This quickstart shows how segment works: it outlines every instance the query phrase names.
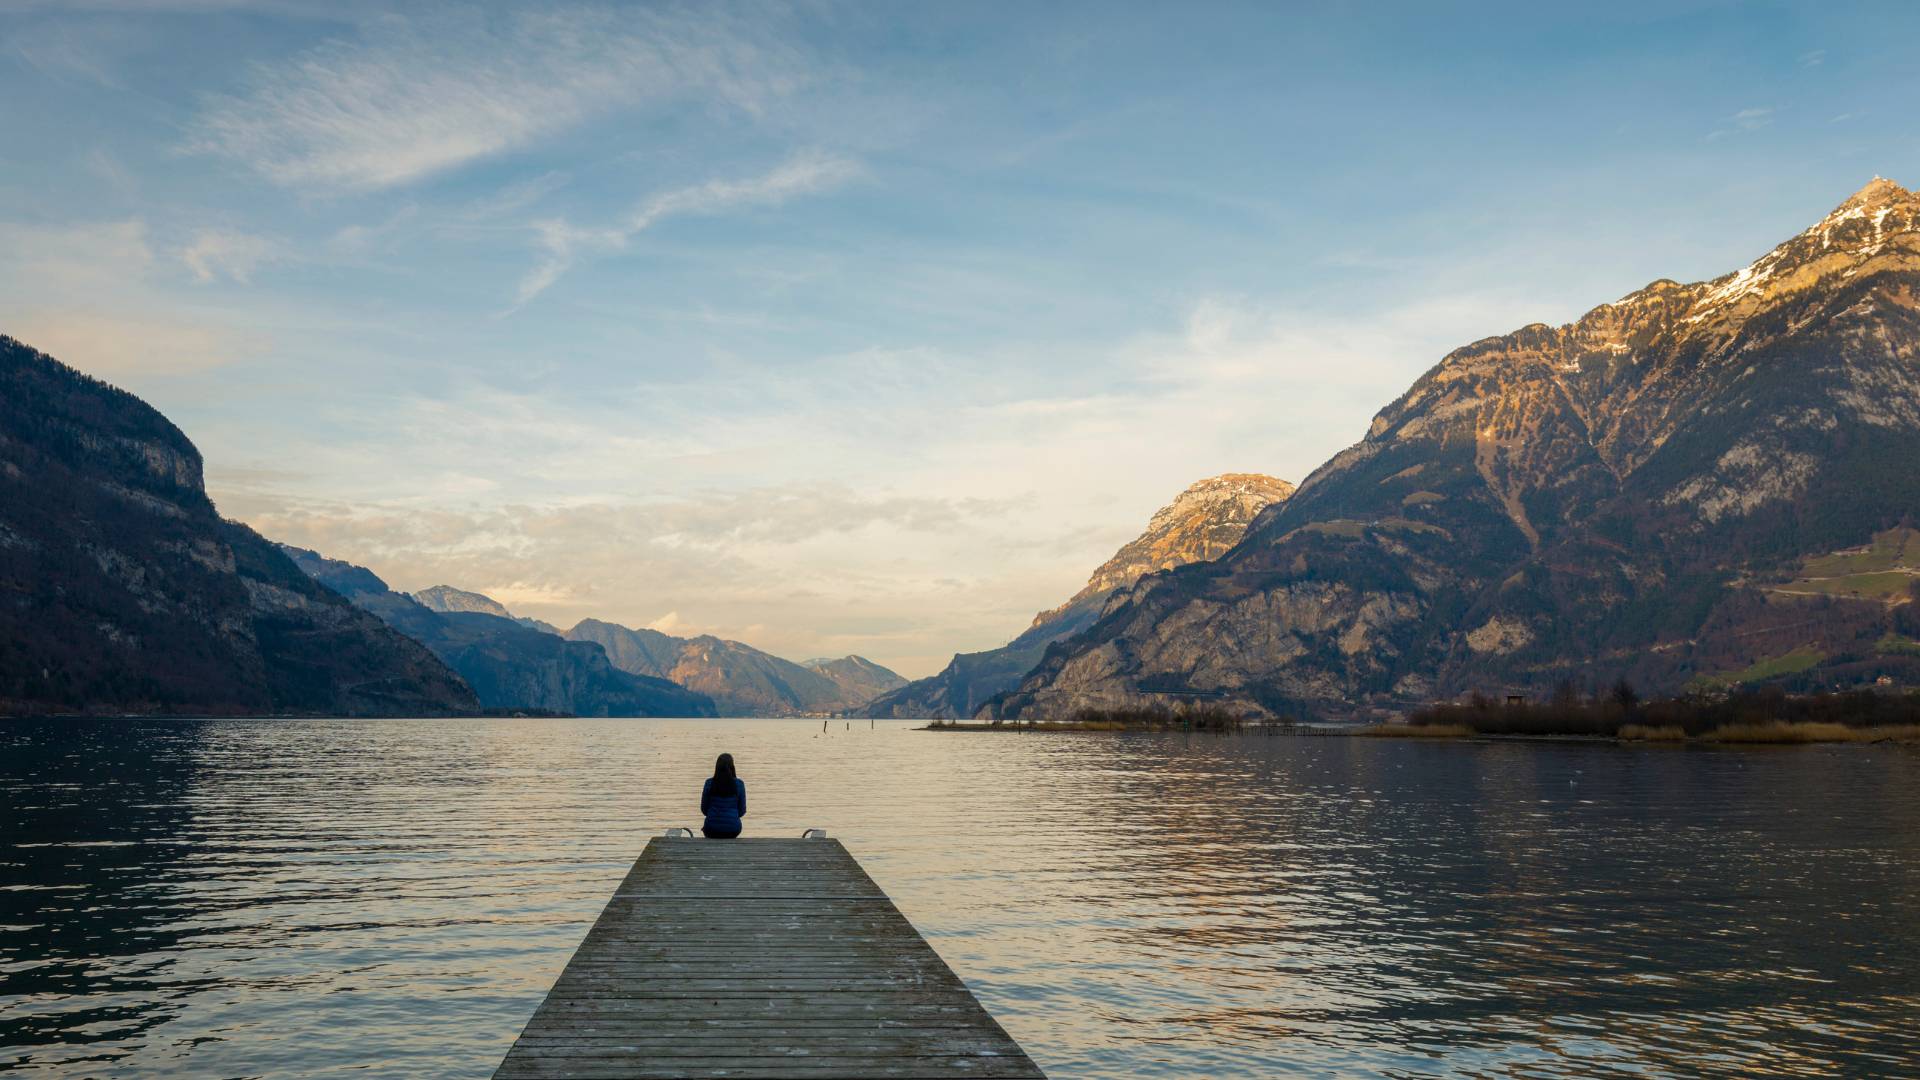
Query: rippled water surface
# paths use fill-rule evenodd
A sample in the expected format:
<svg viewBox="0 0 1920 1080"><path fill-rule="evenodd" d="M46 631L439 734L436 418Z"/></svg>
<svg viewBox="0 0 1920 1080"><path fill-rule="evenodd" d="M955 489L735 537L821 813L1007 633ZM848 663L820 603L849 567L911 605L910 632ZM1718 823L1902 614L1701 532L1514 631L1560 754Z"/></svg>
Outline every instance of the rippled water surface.
<svg viewBox="0 0 1920 1080"><path fill-rule="evenodd" d="M65 1075L486 1077L497 1063L651 832L695 821L698 785L719 750L735 752L751 791L750 835L791 835L816 825L841 838L1013 1035L1054 1078L1160 1076L1920 1075L1920 754L1892 748L1709 750L1542 744L1443 744L1332 738L919 733L904 723L769 721L484 721L0 723L0 1068Z"/></svg>

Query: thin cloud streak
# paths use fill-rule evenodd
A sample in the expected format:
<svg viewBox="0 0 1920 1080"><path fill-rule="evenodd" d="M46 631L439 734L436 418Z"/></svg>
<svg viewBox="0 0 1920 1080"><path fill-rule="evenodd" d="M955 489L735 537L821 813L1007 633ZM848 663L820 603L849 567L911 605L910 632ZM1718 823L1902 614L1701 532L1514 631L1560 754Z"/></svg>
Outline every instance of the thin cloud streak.
<svg viewBox="0 0 1920 1080"><path fill-rule="evenodd" d="M516 311L555 283L583 253L622 251L635 236L666 218L715 214L742 207L778 205L798 196L822 193L841 186L863 174L859 163L817 151L801 152L765 174L741 180L718 180L657 194L636 207L630 215L612 228L582 229L560 219L542 220L534 225L544 257L520 282L512 309Z"/></svg>
<svg viewBox="0 0 1920 1080"><path fill-rule="evenodd" d="M1711 131L1707 137L1707 141L1716 141L1735 134L1754 132L1771 125L1775 115L1779 110L1774 107L1751 107L1740 110L1725 119L1728 126Z"/></svg>
<svg viewBox="0 0 1920 1080"><path fill-rule="evenodd" d="M283 246L271 238L233 230L205 229L196 233L191 243L180 252L180 259L200 283L210 283L221 277L240 284L249 284L254 272L262 266L279 261L285 257Z"/></svg>

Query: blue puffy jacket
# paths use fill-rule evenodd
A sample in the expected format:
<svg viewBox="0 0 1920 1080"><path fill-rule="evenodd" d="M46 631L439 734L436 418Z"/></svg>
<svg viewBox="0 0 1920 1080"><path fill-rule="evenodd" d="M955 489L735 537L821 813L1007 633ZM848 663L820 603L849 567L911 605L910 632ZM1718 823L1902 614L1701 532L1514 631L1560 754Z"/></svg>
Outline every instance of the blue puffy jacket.
<svg viewBox="0 0 1920 1080"><path fill-rule="evenodd" d="M744 781L735 778L736 791L730 794L715 794L712 789L714 781L709 777L703 784L700 806L705 819L704 828L711 831L739 831L742 827L742 819L746 811L746 794Z"/></svg>

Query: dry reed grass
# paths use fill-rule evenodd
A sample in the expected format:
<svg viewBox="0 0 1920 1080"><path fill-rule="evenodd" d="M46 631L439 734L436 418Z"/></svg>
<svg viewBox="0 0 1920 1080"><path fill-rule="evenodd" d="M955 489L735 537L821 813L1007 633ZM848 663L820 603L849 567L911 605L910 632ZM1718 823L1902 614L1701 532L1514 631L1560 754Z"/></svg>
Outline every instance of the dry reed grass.
<svg viewBox="0 0 1920 1080"><path fill-rule="evenodd" d="M1740 723L1723 726L1697 736L1700 741L1736 744L1780 744L1920 742L1920 725L1896 725L1872 727L1856 727L1830 722L1802 722L1792 723L1775 721L1766 723Z"/></svg>
<svg viewBox="0 0 1920 1080"><path fill-rule="evenodd" d="M1677 725L1628 724L1620 727L1614 737L1621 741L1676 743L1693 742L1738 745L1798 745L1844 743L1920 743L1920 725L1852 726L1831 722L1773 722L1735 723L1692 735ZM1371 737L1420 738L1457 738L1488 734L1462 724L1411 725L1400 723L1384 723L1357 730L1355 734Z"/></svg>
<svg viewBox="0 0 1920 1080"><path fill-rule="evenodd" d="M1478 734L1473 728L1460 724L1433 724L1415 725L1403 723L1379 723L1357 729L1354 734L1366 737L1397 738L1449 738L1468 737Z"/></svg>

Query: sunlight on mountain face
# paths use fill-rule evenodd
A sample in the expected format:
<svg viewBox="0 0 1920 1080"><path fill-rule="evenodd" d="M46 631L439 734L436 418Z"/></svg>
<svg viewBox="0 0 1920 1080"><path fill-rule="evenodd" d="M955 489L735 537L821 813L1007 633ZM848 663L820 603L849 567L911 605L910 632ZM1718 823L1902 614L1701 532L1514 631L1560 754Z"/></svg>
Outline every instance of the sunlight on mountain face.
<svg viewBox="0 0 1920 1080"><path fill-rule="evenodd" d="M1365 439L1306 477L1299 490L1212 570L1176 578L1048 656L994 712L1005 717L1149 704L1168 689L1223 693L1262 713L1364 712L1496 685L1539 696L1561 682L1602 687L1623 676L1667 694L1692 683L1696 673L1743 669L1791 649L1821 661L1773 673L1839 686L1920 676L1873 644L1899 629L1885 605L1813 609L1776 585L1792 578L1790 552L1813 556L1906 520L1920 503L1920 473L1887 467L1920 451L1920 196L1878 177L1824 218L1742 270L1689 286L1663 279L1560 328L1536 324L1456 350L1377 416ZM1910 582L1885 580L1874 587L1904 603Z"/></svg>

